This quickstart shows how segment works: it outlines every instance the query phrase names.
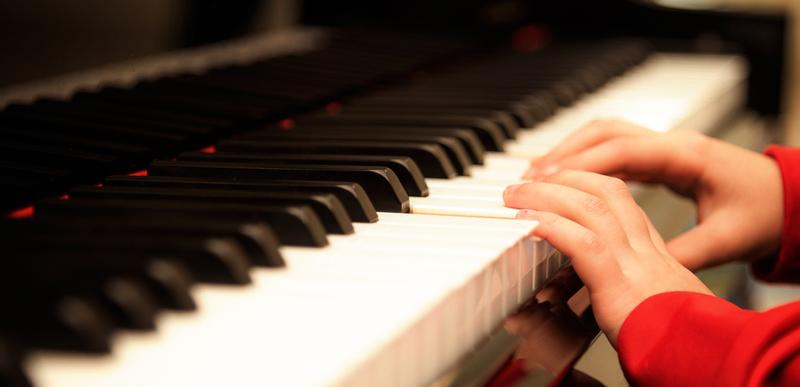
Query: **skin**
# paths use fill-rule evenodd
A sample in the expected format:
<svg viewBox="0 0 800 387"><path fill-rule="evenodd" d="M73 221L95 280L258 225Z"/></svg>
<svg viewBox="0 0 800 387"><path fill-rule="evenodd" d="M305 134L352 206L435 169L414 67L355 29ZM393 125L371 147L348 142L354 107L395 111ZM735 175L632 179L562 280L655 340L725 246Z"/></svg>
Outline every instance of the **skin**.
<svg viewBox="0 0 800 387"><path fill-rule="evenodd" d="M662 134L619 120L597 120L578 130L546 155L534 161L525 177L533 182L508 187L504 193L506 206L521 209L518 217L541 221L534 234L572 258L573 267L587 288L599 326L615 345L620 327L632 310L649 296L670 291L687 291L710 294L708 288L690 271L736 260L754 260L776 252L779 248L783 214L782 184L780 170L771 158L694 133L682 132ZM697 226L668 242L663 241L644 212L633 199L624 181L664 184L679 194L694 199L697 204Z"/></svg>

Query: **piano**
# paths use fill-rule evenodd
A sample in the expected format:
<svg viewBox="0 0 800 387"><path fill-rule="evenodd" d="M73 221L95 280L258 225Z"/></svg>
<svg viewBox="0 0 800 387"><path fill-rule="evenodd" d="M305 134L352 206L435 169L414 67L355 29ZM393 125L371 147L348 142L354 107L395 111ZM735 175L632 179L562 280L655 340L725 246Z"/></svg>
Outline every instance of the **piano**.
<svg viewBox="0 0 800 387"><path fill-rule="evenodd" d="M576 320L589 327L579 351L563 358L540 383L558 383L597 333L588 304L571 296L579 289L566 257L530 234L537 223L515 219L516 210L502 206L502 189L519 180L529 162L593 118L620 117L661 131L692 130L713 133L744 110L771 110L753 99L749 69L765 65L747 51L675 51L675 43L628 33L591 39L560 34L558 23L526 25L509 35L504 29L442 34L417 22L412 28L376 28L389 14L366 6L345 18L324 2L308 1L304 11L308 23L277 32L232 38L229 29L216 35L202 23L220 10L197 5L193 26L199 46L50 79L9 86L0 93L0 188L0 205L7 215L0 224L4 266L0 274L0 384L7 386L309 386L313 385L368 386L472 385L484 382L441 378L472 357L496 334L504 318L535 299L571 304ZM425 6L412 1L396 19L419 14ZM235 20L248 12L219 13ZM571 283L566 294L551 287ZM767 26L783 25L780 16ZM653 7L624 3L632 9Z"/></svg>

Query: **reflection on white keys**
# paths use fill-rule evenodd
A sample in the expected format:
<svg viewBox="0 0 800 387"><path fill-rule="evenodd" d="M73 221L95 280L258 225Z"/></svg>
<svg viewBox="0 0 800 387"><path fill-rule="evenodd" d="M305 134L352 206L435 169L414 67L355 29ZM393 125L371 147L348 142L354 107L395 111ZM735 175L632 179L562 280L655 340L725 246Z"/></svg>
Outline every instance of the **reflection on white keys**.
<svg viewBox="0 0 800 387"><path fill-rule="evenodd" d="M412 198L413 215L381 213L377 224L357 224L355 235L331 237L331 245L324 248L283 248L287 268L253 270L254 285L243 288L202 285L195 292L201 311L187 314L167 313L159 318L157 333L124 332L115 339L113 356L83 357L73 354L33 353L26 366L38 386L288 386L292 385L413 386L426 384L454 364L566 262L552 247L529 236L537 223L512 219L517 211L503 207L501 194L507 185L517 182L533 157L543 154L573 131L595 117L621 117L658 130L669 130L678 127L704 130L710 121L695 121L698 110L723 112L740 98L744 69L734 57L658 55L571 107L507 144L505 154L489 153L484 166L472 168L472 176L446 180L428 179L430 198Z"/></svg>

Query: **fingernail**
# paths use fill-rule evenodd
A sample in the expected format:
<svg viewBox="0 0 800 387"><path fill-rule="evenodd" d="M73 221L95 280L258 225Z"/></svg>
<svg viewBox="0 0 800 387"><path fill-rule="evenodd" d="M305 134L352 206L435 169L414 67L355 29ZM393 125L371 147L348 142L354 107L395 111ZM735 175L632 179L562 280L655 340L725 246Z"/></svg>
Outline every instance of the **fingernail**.
<svg viewBox="0 0 800 387"><path fill-rule="evenodd" d="M515 184L507 187L504 191L504 196L512 195L520 188L522 184Z"/></svg>
<svg viewBox="0 0 800 387"><path fill-rule="evenodd" d="M528 209L519 210L516 216L517 219L522 219L535 220L536 218L536 211Z"/></svg>
<svg viewBox="0 0 800 387"><path fill-rule="evenodd" d="M534 167L529 167L524 173L522 177L525 180L533 180L538 174L538 169Z"/></svg>
<svg viewBox="0 0 800 387"><path fill-rule="evenodd" d="M544 178L544 176L548 176L556 173L560 171L560 167L556 165L549 165L542 170L541 174Z"/></svg>

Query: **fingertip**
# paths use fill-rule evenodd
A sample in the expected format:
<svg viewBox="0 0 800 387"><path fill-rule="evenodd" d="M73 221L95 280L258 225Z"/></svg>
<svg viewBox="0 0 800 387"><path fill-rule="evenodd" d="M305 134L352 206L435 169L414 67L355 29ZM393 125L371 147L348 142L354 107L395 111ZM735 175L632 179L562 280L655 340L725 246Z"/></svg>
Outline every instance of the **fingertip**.
<svg viewBox="0 0 800 387"><path fill-rule="evenodd" d="M538 218L538 212L533 210L527 209L522 209L517 213L516 218L518 219L533 220L537 220Z"/></svg>
<svg viewBox="0 0 800 387"><path fill-rule="evenodd" d="M541 175L542 177L546 177L557 173L561 170L561 167L557 165L553 164L552 164L545 167L541 170Z"/></svg>
<svg viewBox="0 0 800 387"><path fill-rule="evenodd" d="M528 163L532 166L535 166L544 162L548 159L548 154L544 154L546 155L535 156L530 159L530 163Z"/></svg>
<svg viewBox="0 0 800 387"><path fill-rule="evenodd" d="M503 325L504 329L511 335L517 336L520 330L520 319L516 315L512 315L504 320Z"/></svg>
<svg viewBox="0 0 800 387"><path fill-rule="evenodd" d="M531 166L523 173L522 178L524 180L534 180L538 174L538 168Z"/></svg>
<svg viewBox="0 0 800 387"><path fill-rule="evenodd" d="M522 184L515 184L507 186L503 193L503 197L507 199L515 194L524 183Z"/></svg>
<svg viewBox="0 0 800 387"><path fill-rule="evenodd" d="M529 167L523 175L523 179L528 180L537 181L541 181L547 177L557 173L563 169L559 165L551 164L546 164L544 165L533 165Z"/></svg>

